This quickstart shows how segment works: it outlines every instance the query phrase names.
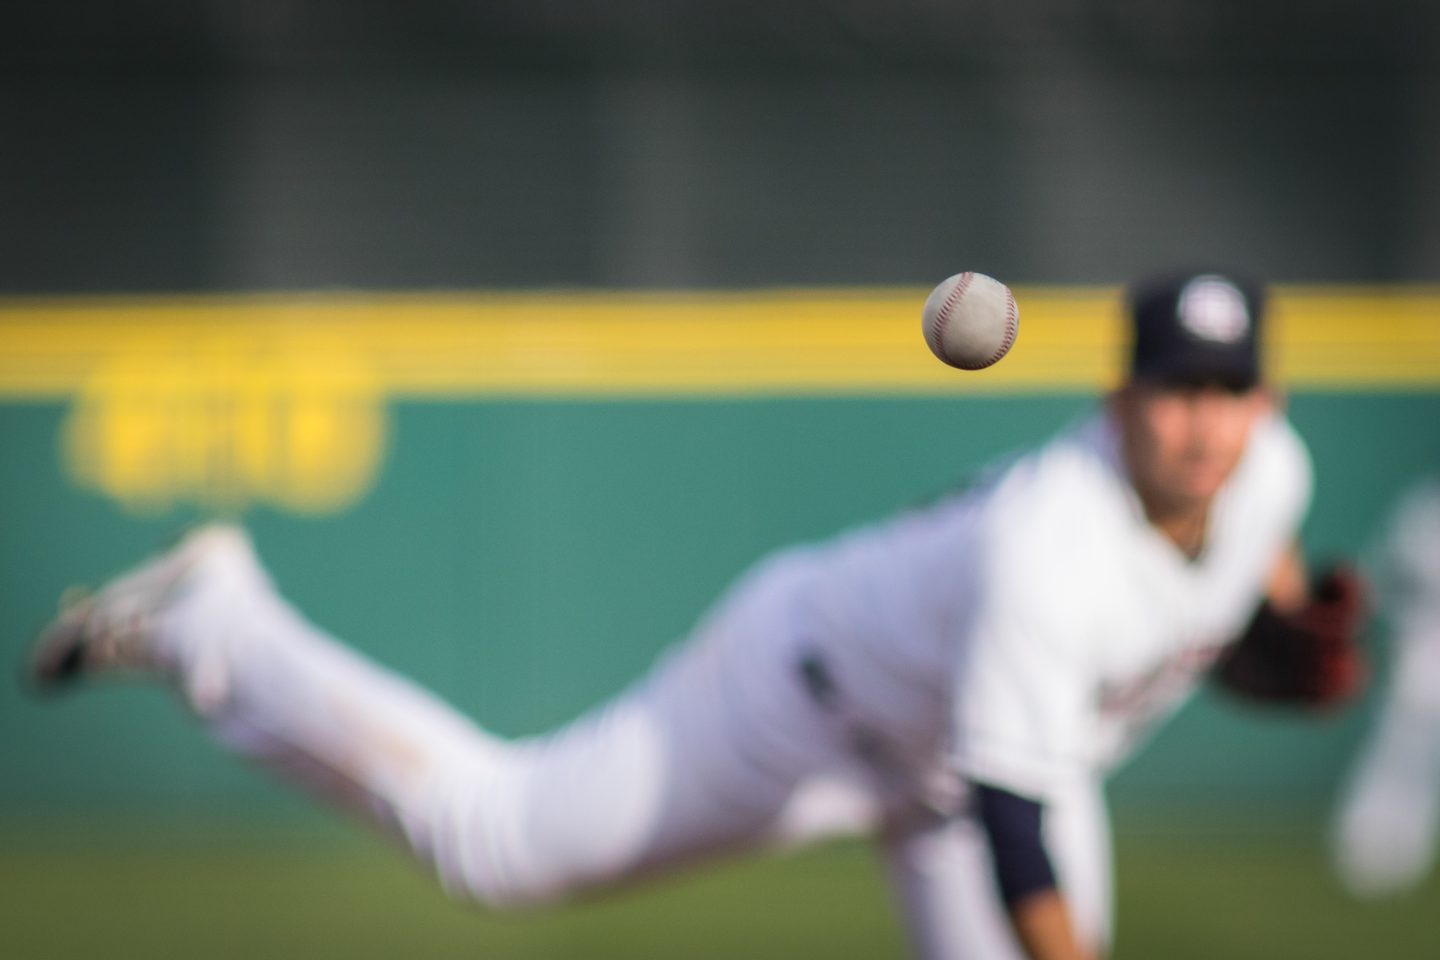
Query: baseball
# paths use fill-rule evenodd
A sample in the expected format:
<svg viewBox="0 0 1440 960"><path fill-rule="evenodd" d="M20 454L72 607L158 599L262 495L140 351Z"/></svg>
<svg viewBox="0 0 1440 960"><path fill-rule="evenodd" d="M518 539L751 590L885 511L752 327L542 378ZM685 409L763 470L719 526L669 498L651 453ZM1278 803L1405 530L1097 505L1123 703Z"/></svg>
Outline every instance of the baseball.
<svg viewBox="0 0 1440 960"><path fill-rule="evenodd" d="M932 352L946 364L965 370L978 370L996 363L1009 351L1017 335L1019 320L1018 306L1009 288L989 276L972 272L963 272L945 279L930 293L924 305L922 317L924 337Z"/></svg>

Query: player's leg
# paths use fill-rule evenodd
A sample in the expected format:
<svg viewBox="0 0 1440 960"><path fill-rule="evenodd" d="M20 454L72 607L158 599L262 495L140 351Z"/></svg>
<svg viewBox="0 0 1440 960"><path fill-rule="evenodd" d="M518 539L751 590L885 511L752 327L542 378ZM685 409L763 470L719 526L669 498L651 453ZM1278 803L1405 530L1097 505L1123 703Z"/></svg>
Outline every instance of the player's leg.
<svg viewBox="0 0 1440 960"><path fill-rule="evenodd" d="M239 529L217 526L196 531L174 549L137 568L63 614L38 643L31 671L40 684L55 687L81 676L119 671L158 676L175 686L218 740L276 773L402 836L425 858L437 856L425 812L433 796L494 762L503 748L442 703L399 676L379 668L312 627L279 598Z"/></svg>
<svg viewBox="0 0 1440 960"><path fill-rule="evenodd" d="M923 812L903 819L884 840L885 856L905 926L918 955L929 960L1023 960L1025 954L1014 934L996 888L988 842L977 820L965 815L947 818ZM1081 942L1093 946L1096 956L1103 956L1111 939L1111 861L1108 822L1099 789L1091 784L1080 784L1046 807L1045 836L1058 879Z"/></svg>
<svg viewBox="0 0 1440 960"><path fill-rule="evenodd" d="M1388 693L1371 734L1340 797L1333 832L1335 867L1352 893L1376 897L1408 889L1420 881L1430 869L1435 853L1440 797L1440 646L1427 637L1398 645Z"/></svg>
<svg viewBox="0 0 1440 960"><path fill-rule="evenodd" d="M238 531L212 527L69 615L40 645L36 674L53 680L86 664L132 664L159 672L177 684L219 739L279 774L400 834L418 856L432 864L448 889L494 903L538 900L764 838L785 809L797 784L824 765L823 734L788 676L741 660L728 635L768 629L774 590L760 581L711 620L698 641L678 650L625 695L551 735L510 745L488 735L427 692L359 656L314 628L279 597Z"/></svg>
<svg viewBox="0 0 1440 960"><path fill-rule="evenodd" d="M1113 948L1114 918L1113 842L1108 811L1101 780L1077 780L1046 807L1046 842L1054 853L1057 876L1081 942L1091 946L1093 956L1105 956Z"/></svg>
<svg viewBox="0 0 1440 960"><path fill-rule="evenodd" d="M754 663L745 678L723 639L707 633L667 656L650 676L616 699L555 733L516 744L506 757L507 775L494 779L485 795L452 795L453 813L439 819L463 829L486 831L486 842L446 844L473 857L459 872L473 889L503 885L502 895L509 900L531 900L645 875L665 867L767 843L793 841L798 831L810 836L836 825L836 820L815 820L815 794L808 787L829 763L823 729L806 718L802 701L785 702L785 679ZM709 631L768 627L753 620L743 607L708 627Z"/></svg>
<svg viewBox="0 0 1440 960"><path fill-rule="evenodd" d="M994 888L988 848L979 824L969 817L943 818L935 815L917 814L884 838L884 853L901 918L916 956L929 960L1024 960L1024 952L1016 940Z"/></svg>

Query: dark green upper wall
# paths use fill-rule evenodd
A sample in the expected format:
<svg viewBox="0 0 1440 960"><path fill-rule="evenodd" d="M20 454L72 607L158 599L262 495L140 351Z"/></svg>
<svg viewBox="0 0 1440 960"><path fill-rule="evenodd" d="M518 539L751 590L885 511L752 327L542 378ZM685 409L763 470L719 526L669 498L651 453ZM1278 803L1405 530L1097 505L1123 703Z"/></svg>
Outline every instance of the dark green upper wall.
<svg viewBox="0 0 1440 960"><path fill-rule="evenodd" d="M1023 283L1111 283L1174 262L1237 264L1282 282L1440 280L1440 102L1434 23L1424 4L1365 4L1363 18L1338 1L1308 5L1304 19L1279 3L1126 5L1110 3L764 4L748 10L728 4L326 3L291 0L229 5L130 0L124 3L16 4L0 13L0 293L362 288L585 286L743 287L774 284L927 284L967 267Z"/></svg>

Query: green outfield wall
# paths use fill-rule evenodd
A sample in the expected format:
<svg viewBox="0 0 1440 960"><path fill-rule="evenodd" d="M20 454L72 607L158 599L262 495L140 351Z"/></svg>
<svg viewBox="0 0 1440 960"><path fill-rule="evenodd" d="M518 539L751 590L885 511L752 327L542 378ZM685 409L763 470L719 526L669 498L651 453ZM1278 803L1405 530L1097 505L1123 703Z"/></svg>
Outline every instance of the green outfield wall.
<svg viewBox="0 0 1440 960"><path fill-rule="evenodd" d="M50 616L64 587L100 581L199 517L225 512L245 519L283 590L320 625L435 689L497 732L515 734L544 730L619 689L687 628L730 580L764 552L793 541L820 538L944 491L994 458L1039 441L1094 407L1099 367L1048 389L1020 378L1003 389L816 386L693 390L465 389L395 392L345 368L271 350L265 363L240 350L246 373L225 381L219 365L195 382L160 373L174 348L150 354L153 377L123 378L122 404L102 379L66 379L56 347L47 361L14 359L45 339L33 335L0 353L0 371L13 370L0 414L0 647L17 667L33 631ZM0 813L116 811L292 816L306 807L211 747L175 702L149 687L109 686L52 702L36 702L9 681L0 685ZM1115 783L1117 803L1150 810L1234 810L1256 805L1320 809L1363 730L1373 703L1334 717L1304 719L1237 709L1206 694L1185 711ZM1440 447L1440 394L1423 380L1378 374L1365 385L1297 374L1289 408L1314 454L1319 482L1305 547L1316 558L1353 554L1363 546L1402 487L1435 466ZM323 480L327 463L370 457L371 471L343 497ZM1435 359L1433 348L1413 339L1391 359L1425 367ZM46 389L19 383L48 364L53 375ZM1105 347L1102 337L1079 337L1078 353ZM12 304L0 324L20 324L26 311ZM60 344L65 324L52 318L46 336ZM360 455L343 438L358 430L366 437ZM219 423L231 432L219 447L209 437ZM1031 349L1043 355L1049 335L1041 332ZM136 467L169 456L167 470ZM90 322L110 309L92 304ZM289 398L277 407L265 389Z"/></svg>

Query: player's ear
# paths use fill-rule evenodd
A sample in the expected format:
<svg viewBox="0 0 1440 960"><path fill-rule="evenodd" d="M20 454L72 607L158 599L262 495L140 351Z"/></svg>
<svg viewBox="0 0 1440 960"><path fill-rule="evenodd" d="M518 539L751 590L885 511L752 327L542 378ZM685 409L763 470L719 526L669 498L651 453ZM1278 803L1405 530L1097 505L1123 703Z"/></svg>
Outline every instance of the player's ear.
<svg viewBox="0 0 1440 960"><path fill-rule="evenodd" d="M1111 390L1105 397L1104 402L1107 410L1112 417L1123 419L1131 412L1134 404L1136 389L1132 382L1126 381Z"/></svg>
<svg viewBox="0 0 1440 960"><path fill-rule="evenodd" d="M1254 420L1262 419L1276 413L1283 413L1284 405L1284 396L1267 384L1260 384L1249 389L1238 395L1238 398L1244 406L1248 417Z"/></svg>
<svg viewBox="0 0 1440 960"><path fill-rule="evenodd" d="M1276 386L1268 384L1261 386L1258 391L1262 396L1261 401L1268 410L1282 415L1287 411L1288 399L1288 393Z"/></svg>

